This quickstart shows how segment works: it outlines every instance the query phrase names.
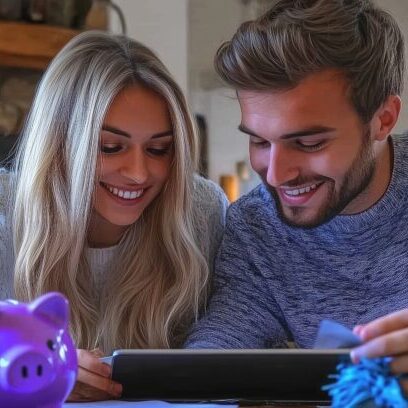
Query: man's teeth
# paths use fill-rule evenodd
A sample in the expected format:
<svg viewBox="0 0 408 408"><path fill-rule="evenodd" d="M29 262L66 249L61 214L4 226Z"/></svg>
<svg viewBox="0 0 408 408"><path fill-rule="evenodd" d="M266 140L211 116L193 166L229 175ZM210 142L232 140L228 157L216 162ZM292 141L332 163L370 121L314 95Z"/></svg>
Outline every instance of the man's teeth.
<svg viewBox="0 0 408 408"><path fill-rule="evenodd" d="M317 184L315 184L299 189L286 190L284 191L286 195L295 196L306 193L311 192L309 191L314 190L317 188Z"/></svg>
<svg viewBox="0 0 408 408"><path fill-rule="evenodd" d="M136 191L131 191L123 190L113 187L106 185L104 185L105 188L109 190L112 194L117 196L121 198L132 200L137 198L141 196L142 195L144 190L143 189Z"/></svg>

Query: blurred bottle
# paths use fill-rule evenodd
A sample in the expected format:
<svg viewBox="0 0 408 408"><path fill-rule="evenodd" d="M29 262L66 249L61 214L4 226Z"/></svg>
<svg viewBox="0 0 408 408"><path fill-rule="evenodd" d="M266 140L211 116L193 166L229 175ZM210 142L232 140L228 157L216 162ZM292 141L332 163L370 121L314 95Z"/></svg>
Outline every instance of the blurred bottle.
<svg viewBox="0 0 408 408"><path fill-rule="evenodd" d="M28 20L33 22L40 23L44 22L46 17L46 0L29 0L27 5L27 9L26 13Z"/></svg>
<svg viewBox="0 0 408 408"><path fill-rule="evenodd" d="M239 183L238 177L235 175L229 174L225 174L220 176L220 180L219 183L221 187L224 191L228 199L231 203L237 200L240 196Z"/></svg>
<svg viewBox="0 0 408 408"><path fill-rule="evenodd" d="M118 6L110 0L93 0L92 5L89 11L85 21L85 29L90 29L109 30L109 14L111 8L117 14L121 25L122 34L126 35L127 31L125 19L122 11L119 6Z"/></svg>
<svg viewBox="0 0 408 408"><path fill-rule="evenodd" d="M85 21L85 28L89 29L108 30L109 21L108 8L109 4L109 0L93 0L92 4Z"/></svg>

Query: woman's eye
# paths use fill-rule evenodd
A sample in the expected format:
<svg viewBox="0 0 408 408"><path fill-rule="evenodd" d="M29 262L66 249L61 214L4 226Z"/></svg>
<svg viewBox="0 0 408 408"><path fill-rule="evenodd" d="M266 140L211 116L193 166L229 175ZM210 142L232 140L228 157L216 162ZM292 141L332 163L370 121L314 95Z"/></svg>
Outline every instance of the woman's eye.
<svg viewBox="0 0 408 408"><path fill-rule="evenodd" d="M170 152L171 146L168 147L162 148L149 148L147 149L148 153L149 153L155 156L163 156Z"/></svg>
<svg viewBox="0 0 408 408"><path fill-rule="evenodd" d="M117 153L122 150L122 146L120 145L112 144L105 144L101 146L101 151L106 154L110 154Z"/></svg>

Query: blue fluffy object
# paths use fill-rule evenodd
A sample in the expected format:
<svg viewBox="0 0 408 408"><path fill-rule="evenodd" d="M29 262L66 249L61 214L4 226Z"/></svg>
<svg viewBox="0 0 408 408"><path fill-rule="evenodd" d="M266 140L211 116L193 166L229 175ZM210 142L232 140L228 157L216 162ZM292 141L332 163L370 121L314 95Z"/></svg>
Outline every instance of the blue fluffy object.
<svg viewBox="0 0 408 408"><path fill-rule="evenodd" d="M332 408L352 408L356 407L363 408L379 407L388 408L408 408L408 403L404 398L401 391L398 380L390 371L389 364L390 358L378 358L376 359L363 359L359 364L343 363L338 365L338 374L329 376L337 381L332 384L324 386L323 390L327 391L332 399Z"/></svg>

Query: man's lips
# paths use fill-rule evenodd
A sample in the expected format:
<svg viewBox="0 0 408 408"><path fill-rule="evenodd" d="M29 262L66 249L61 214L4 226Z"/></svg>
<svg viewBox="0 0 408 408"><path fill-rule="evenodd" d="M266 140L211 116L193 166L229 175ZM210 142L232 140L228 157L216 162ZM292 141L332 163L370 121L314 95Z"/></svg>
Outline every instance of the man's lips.
<svg viewBox="0 0 408 408"><path fill-rule="evenodd" d="M305 184L301 186L291 187L279 187L276 189L281 199L286 205L293 206L298 206L305 205L316 193L319 189L323 182L317 182L313 183Z"/></svg>

